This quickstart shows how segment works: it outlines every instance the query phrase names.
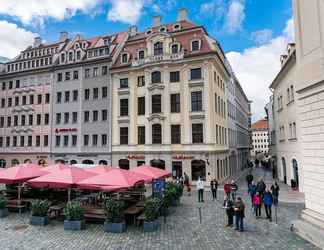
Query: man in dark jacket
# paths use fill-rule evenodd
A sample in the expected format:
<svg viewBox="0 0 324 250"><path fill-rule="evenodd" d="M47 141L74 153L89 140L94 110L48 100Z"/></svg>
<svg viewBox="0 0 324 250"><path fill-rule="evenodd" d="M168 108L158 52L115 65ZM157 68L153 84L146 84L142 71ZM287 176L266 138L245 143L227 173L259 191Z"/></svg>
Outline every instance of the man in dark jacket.
<svg viewBox="0 0 324 250"><path fill-rule="evenodd" d="M264 194L263 199L263 201L266 213L267 219L269 219L270 223L272 220L272 213L271 209L273 202L273 198L271 192L267 189Z"/></svg>
<svg viewBox="0 0 324 250"><path fill-rule="evenodd" d="M226 211L226 214L228 218L228 222L226 226L227 227L232 227L233 225L234 208L234 203L229 199L227 195L225 195L224 199L224 203L223 205Z"/></svg>
<svg viewBox="0 0 324 250"><path fill-rule="evenodd" d="M214 179L210 182L210 186L211 188L213 201L216 200L217 200L217 195L218 183L216 179Z"/></svg>
<svg viewBox="0 0 324 250"><path fill-rule="evenodd" d="M238 187L234 180L232 180L231 184L231 188L232 200L235 201L236 197L236 193L238 189Z"/></svg>
<svg viewBox="0 0 324 250"><path fill-rule="evenodd" d="M264 179L260 179L260 180L257 184L257 192L259 192L261 196L262 199L263 197L263 195L266 188L266 186L263 180Z"/></svg>
<svg viewBox="0 0 324 250"><path fill-rule="evenodd" d="M278 204L278 200L279 194L280 189L278 183L276 182L271 186L271 190L273 198L273 202L275 206Z"/></svg>
<svg viewBox="0 0 324 250"><path fill-rule="evenodd" d="M248 187L248 189L251 184L253 180L253 176L250 172L246 177L246 179Z"/></svg>
<svg viewBox="0 0 324 250"><path fill-rule="evenodd" d="M243 220L245 216L245 206L241 198L239 196L236 201L234 210L235 212L235 218L236 226L235 230L239 230L240 232L244 231L244 227Z"/></svg>

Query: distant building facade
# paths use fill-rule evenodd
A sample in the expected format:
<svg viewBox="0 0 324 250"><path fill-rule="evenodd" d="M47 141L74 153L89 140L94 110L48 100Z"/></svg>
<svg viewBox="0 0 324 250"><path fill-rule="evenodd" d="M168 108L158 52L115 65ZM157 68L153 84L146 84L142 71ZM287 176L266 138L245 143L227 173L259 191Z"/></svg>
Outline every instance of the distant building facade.
<svg viewBox="0 0 324 250"><path fill-rule="evenodd" d="M266 119L262 119L252 124L251 129L252 127L252 146L251 155L253 158L258 157L259 154L261 158L262 157L269 154L269 140L268 123Z"/></svg>

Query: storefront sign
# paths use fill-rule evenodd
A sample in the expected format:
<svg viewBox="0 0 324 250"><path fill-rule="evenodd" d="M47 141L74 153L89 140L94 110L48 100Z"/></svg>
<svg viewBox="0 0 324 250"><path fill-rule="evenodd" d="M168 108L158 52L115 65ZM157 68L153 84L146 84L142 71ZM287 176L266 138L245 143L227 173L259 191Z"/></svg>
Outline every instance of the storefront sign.
<svg viewBox="0 0 324 250"><path fill-rule="evenodd" d="M143 155L128 155L127 158L129 160L144 160L145 158L145 156Z"/></svg>
<svg viewBox="0 0 324 250"><path fill-rule="evenodd" d="M55 133L60 133L73 132L77 132L77 128L59 128L61 129L57 128L55 129Z"/></svg>
<svg viewBox="0 0 324 250"><path fill-rule="evenodd" d="M194 156L186 155L174 155L172 158L175 160L190 160L194 159Z"/></svg>

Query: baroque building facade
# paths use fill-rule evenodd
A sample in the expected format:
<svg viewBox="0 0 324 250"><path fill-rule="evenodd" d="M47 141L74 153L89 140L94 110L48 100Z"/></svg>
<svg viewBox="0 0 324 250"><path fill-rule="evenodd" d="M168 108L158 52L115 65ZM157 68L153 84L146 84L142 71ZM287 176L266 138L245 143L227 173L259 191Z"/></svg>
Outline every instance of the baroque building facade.
<svg viewBox="0 0 324 250"><path fill-rule="evenodd" d="M245 166L249 155L250 103L234 75L218 42L210 37L204 28L188 21L186 9L180 9L176 23L163 25L160 17L154 17L152 26L147 28L144 32L138 32L135 26L130 27L128 31L85 39L78 34L71 39L66 32L62 32L57 42L45 44L37 37L34 44L23 51L16 58L4 64L0 79L3 89L0 94L0 98L4 102L0 109L0 162L2 167L8 167L27 161L45 164L57 162L64 162L72 164L107 164L127 169L146 163L172 171L173 177L180 177L186 172L194 182L200 176L208 181L213 178L224 180ZM229 92L232 98L228 102Z"/></svg>

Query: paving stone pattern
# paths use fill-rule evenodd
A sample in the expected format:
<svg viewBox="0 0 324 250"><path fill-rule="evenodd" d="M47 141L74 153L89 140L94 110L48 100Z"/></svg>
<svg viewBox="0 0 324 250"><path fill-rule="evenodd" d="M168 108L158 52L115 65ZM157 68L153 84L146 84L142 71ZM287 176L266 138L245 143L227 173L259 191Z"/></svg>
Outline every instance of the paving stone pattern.
<svg viewBox="0 0 324 250"><path fill-rule="evenodd" d="M139 228L128 227L127 232L120 234L104 233L102 225L90 224L86 230L77 232L64 231L62 221L52 221L50 225L43 227L32 226L28 225L29 215L25 213L21 215L11 213L9 217L0 219L0 249L52 249L87 250L112 249L116 250L127 249L168 249L172 250L183 249L205 250L210 249L283 249L288 250L299 249L318 249L290 231L290 220L297 218L303 208L303 204L280 203L278 215L278 224L264 220L264 208L262 212L263 218L256 220L252 214L249 200L246 193L246 184L242 180L239 193L243 198L247 205L245 225L246 231L241 233L225 227L225 215L222 205L223 192L219 189L218 196L218 201L213 202L209 191L205 191L205 202L201 204L197 203L196 191L190 197L185 194L181 202L181 206L174 209L173 213L168 217L166 224L160 218L161 226L159 231L151 233L143 233ZM202 224L199 223L199 216L198 209L201 205L202 217ZM262 176L263 172L258 169L253 173L257 176Z"/></svg>

